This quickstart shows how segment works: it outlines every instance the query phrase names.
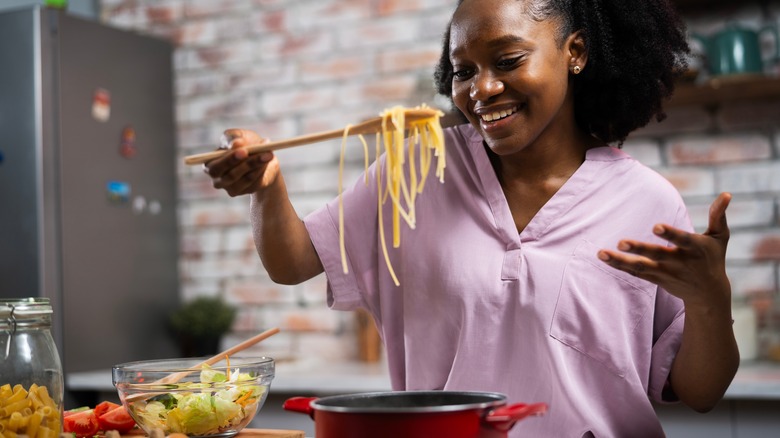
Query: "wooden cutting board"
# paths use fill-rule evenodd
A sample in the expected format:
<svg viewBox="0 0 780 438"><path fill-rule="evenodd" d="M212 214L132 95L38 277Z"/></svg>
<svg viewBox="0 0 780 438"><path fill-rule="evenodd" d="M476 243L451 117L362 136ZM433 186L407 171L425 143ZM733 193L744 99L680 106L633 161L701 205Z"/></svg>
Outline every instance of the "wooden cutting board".
<svg viewBox="0 0 780 438"><path fill-rule="evenodd" d="M299 430L262 429L246 428L234 437L237 438L305 438L304 432ZM141 430L136 428L126 435L122 435L122 438L137 438L146 436Z"/></svg>
<svg viewBox="0 0 780 438"><path fill-rule="evenodd" d="M304 432L299 430L262 429L253 429L250 428L242 430L235 438L305 438Z"/></svg>

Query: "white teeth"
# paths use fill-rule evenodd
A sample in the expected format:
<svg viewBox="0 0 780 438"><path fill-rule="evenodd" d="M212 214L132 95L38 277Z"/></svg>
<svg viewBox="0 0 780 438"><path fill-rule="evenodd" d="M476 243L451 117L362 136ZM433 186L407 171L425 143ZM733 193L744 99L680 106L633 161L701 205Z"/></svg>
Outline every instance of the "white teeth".
<svg viewBox="0 0 780 438"><path fill-rule="evenodd" d="M514 108L511 109L493 112L494 113L484 114L481 116L484 121L489 122L501 119L513 114L517 110Z"/></svg>

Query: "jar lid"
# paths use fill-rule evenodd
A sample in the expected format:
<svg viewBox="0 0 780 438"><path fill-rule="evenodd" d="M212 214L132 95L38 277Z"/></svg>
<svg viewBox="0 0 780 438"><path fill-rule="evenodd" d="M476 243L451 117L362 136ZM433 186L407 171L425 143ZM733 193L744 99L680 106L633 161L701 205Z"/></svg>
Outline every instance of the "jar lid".
<svg viewBox="0 0 780 438"><path fill-rule="evenodd" d="M0 299L0 320L19 320L32 319L52 314L53 313L49 298L36 297L32 298Z"/></svg>

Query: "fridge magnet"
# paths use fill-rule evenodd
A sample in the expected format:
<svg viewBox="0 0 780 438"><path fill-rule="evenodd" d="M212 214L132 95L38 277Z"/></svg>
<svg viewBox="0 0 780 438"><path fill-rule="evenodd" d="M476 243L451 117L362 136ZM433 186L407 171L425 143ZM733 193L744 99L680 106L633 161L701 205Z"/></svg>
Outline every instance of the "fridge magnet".
<svg viewBox="0 0 780 438"><path fill-rule="evenodd" d="M156 200L152 200L149 204L148 209L149 213L153 215L158 215L161 211L161 206L160 202Z"/></svg>
<svg viewBox="0 0 780 438"><path fill-rule="evenodd" d="M128 159L133 158L136 154L137 151L136 146L136 135L133 127L129 125L123 129L121 137L121 142L119 152L121 156Z"/></svg>
<svg viewBox="0 0 780 438"><path fill-rule="evenodd" d="M92 114L93 118L101 122L107 122L110 117L110 111L111 107L109 91L98 87L93 93L92 110Z"/></svg>
<svg viewBox="0 0 780 438"><path fill-rule="evenodd" d="M134 214L139 215L143 213L146 207L147 203L145 197L139 195L134 198L132 204L132 209Z"/></svg>
<svg viewBox="0 0 780 438"><path fill-rule="evenodd" d="M109 181L107 184L107 197L110 203L115 204L124 204L128 202L130 197L131 192L131 188L130 184L126 182L116 181Z"/></svg>

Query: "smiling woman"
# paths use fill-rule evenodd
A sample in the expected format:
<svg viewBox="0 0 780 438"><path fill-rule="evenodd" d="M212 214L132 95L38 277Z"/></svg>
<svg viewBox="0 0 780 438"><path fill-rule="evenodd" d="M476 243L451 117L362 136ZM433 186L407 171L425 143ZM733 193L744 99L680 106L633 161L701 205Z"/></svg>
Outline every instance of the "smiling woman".
<svg viewBox="0 0 780 438"><path fill-rule="evenodd" d="M325 271L328 283L327 304L335 310L365 309L373 316L385 345L393 390L474 390L504 393L512 400L549 403L547 415L519 423L508 436L613 436L652 437L664 435L651 403L681 400L695 410L706 411L718 402L732 378L739 360L730 320L730 286L724 270L728 229L724 215L731 196L723 193L713 204L708 231L694 234L682 197L667 180L616 147L635 129L663 116L662 102L671 93L678 60L686 53L685 31L669 0L460 0L445 34L435 84L469 122L442 130L447 156L447 184L430 184L414 210L414 227L399 230L403 245L383 251L382 224L392 222L393 212L375 208L387 194L376 189L383 176L382 161L394 159L396 152L387 153L338 198L300 220L290 201L278 158L271 153L251 157L242 149L260 136L245 130L233 140L231 154L206 164L215 185L231 194L250 194L255 245L272 280L295 285ZM393 265L399 286L385 265ZM342 251L350 269L343 270Z"/></svg>

